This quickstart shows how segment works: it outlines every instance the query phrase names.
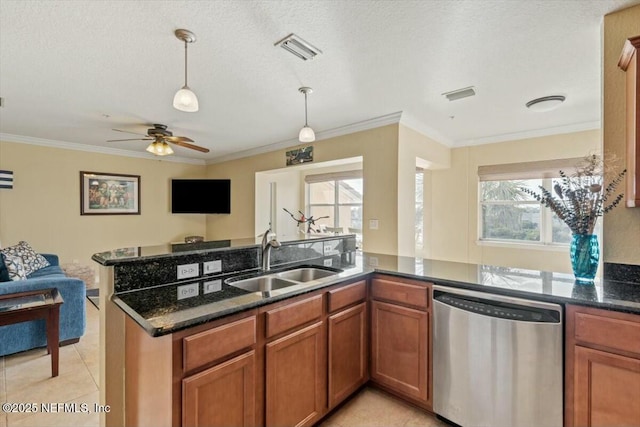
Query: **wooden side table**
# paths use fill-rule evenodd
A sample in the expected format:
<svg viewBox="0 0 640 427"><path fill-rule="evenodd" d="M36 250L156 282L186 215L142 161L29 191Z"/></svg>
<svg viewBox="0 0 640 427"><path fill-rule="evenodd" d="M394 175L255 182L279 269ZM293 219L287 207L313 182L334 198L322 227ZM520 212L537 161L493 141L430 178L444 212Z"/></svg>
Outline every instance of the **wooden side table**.
<svg viewBox="0 0 640 427"><path fill-rule="evenodd" d="M58 376L59 366L59 306L65 302L59 294L57 288L48 289L0 295L0 326L8 325L22 322L40 319L45 319L46 323L47 339L47 346L48 354L51 354L52 372L52 377Z"/></svg>

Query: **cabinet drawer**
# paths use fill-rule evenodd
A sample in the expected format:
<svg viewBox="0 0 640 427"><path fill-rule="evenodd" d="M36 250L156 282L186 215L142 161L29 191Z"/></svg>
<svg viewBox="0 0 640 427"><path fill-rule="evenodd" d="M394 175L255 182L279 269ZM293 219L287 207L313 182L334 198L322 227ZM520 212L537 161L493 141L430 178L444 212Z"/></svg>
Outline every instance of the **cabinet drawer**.
<svg viewBox="0 0 640 427"><path fill-rule="evenodd" d="M377 278L372 280L372 295L374 299L380 299L422 308L428 308L428 286L423 286L415 285Z"/></svg>
<svg viewBox="0 0 640 427"><path fill-rule="evenodd" d="M322 314L322 294L294 303L272 310L266 312L266 337L269 338L289 330L316 320L320 318Z"/></svg>
<svg viewBox="0 0 640 427"><path fill-rule="evenodd" d="M185 373L198 367L219 359L233 353L252 346L256 343L256 316L243 319L186 337L183 341L183 364Z"/></svg>
<svg viewBox="0 0 640 427"><path fill-rule="evenodd" d="M337 289L328 292L329 296L329 311L332 312L358 302L363 301L366 297L366 281L361 281L356 283Z"/></svg>
<svg viewBox="0 0 640 427"><path fill-rule="evenodd" d="M612 349L640 354L640 316L620 313L606 313L607 317L599 315L591 310L588 314L579 309L575 313L575 338L577 342L587 343L604 346Z"/></svg>

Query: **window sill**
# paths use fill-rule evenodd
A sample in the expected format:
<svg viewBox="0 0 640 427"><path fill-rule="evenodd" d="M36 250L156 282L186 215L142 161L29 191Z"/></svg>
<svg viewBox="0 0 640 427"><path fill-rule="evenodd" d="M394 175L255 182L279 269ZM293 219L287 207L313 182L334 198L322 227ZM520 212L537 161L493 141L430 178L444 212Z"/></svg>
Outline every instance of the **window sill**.
<svg viewBox="0 0 640 427"><path fill-rule="evenodd" d="M504 248L527 250L532 250L556 252L567 252L569 249L569 244L551 244L535 243L513 242L486 240L476 240L476 245L481 246Z"/></svg>

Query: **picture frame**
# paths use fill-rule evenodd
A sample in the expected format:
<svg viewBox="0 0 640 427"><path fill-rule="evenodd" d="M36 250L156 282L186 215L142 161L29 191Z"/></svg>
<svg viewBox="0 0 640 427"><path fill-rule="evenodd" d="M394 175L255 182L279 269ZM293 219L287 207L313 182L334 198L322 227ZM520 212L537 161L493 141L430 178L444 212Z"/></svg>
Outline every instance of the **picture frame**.
<svg viewBox="0 0 640 427"><path fill-rule="evenodd" d="M286 159L286 166L291 166L304 163L313 162L313 146L308 146L306 147L300 148L287 151L285 155Z"/></svg>
<svg viewBox="0 0 640 427"><path fill-rule="evenodd" d="M80 215L140 215L141 211L140 206L140 183L141 179L139 175L116 174L112 173L98 172L80 171Z"/></svg>

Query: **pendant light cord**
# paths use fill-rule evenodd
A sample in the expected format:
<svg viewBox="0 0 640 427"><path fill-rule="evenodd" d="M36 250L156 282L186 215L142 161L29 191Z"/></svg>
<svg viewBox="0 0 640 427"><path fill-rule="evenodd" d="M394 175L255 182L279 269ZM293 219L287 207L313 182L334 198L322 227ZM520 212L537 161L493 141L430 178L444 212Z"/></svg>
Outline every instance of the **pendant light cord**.
<svg viewBox="0 0 640 427"><path fill-rule="evenodd" d="M187 43L186 39L184 43L185 45L185 87L188 87L187 78Z"/></svg>
<svg viewBox="0 0 640 427"><path fill-rule="evenodd" d="M304 92L305 98L305 127L308 127L307 118L307 93L306 91Z"/></svg>

